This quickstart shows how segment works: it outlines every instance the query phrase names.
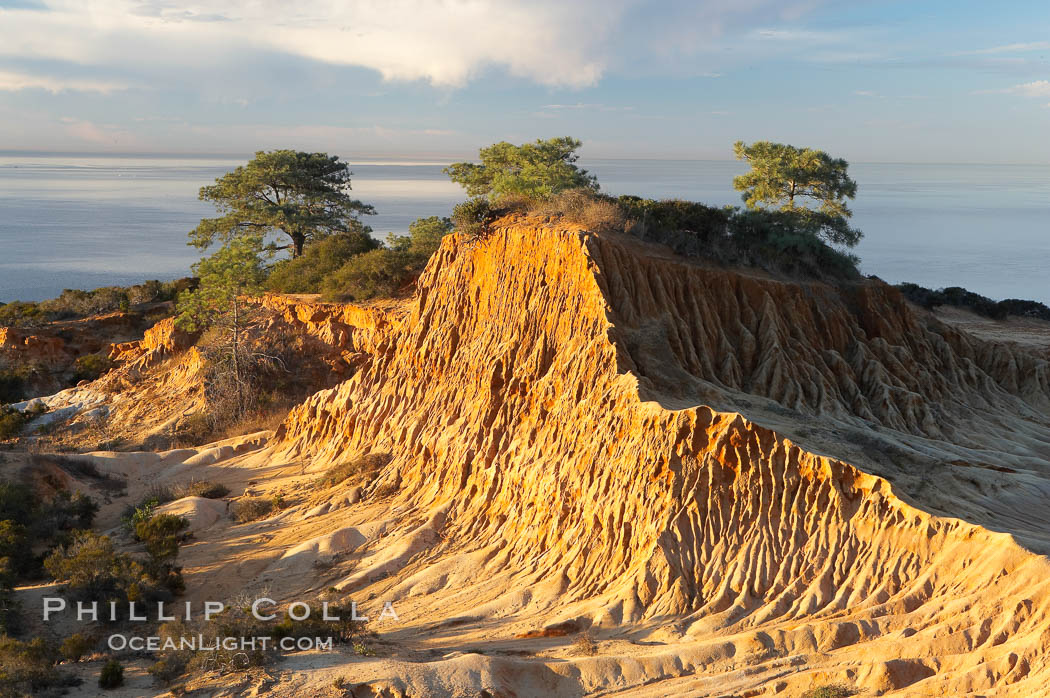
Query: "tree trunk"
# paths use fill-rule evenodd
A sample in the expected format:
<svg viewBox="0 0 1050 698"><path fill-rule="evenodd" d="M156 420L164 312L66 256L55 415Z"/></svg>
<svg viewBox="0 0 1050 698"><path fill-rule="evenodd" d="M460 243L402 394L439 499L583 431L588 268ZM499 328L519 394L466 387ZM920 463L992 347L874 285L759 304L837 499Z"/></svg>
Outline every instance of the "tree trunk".
<svg viewBox="0 0 1050 698"><path fill-rule="evenodd" d="M244 402L242 380L239 358L239 305L236 297L233 298L233 322L232 345L232 362L235 380L238 412L243 412Z"/></svg>
<svg viewBox="0 0 1050 698"><path fill-rule="evenodd" d="M292 251L292 258L297 258L302 255L305 242L305 235L296 233L291 235L293 244Z"/></svg>

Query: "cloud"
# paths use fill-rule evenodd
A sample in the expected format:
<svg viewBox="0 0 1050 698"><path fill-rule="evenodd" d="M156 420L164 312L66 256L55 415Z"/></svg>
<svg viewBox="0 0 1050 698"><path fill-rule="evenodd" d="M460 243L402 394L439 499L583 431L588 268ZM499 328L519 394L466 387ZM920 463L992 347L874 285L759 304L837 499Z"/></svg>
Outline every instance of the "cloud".
<svg viewBox="0 0 1050 698"><path fill-rule="evenodd" d="M1039 42L1015 43L967 52L974 55L991 55L1005 53L1014 53L1036 51L1050 49L1050 42L1044 41Z"/></svg>
<svg viewBox="0 0 1050 698"><path fill-rule="evenodd" d="M605 112L628 111L636 110L634 106L620 106L597 103L577 103L575 104L548 104L543 106L542 109L553 110L592 110Z"/></svg>
<svg viewBox="0 0 1050 698"><path fill-rule="evenodd" d="M1050 81L1046 80L1039 80L1013 86L1002 91L1004 93L1036 98L1043 97L1050 97Z"/></svg>
<svg viewBox="0 0 1050 698"><path fill-rule="evenodd" d="M495 65L516 76L545 85L579 87L594 84L602 75L609 59L604 47L626 0L612 0L599 9L596 2L569 3L552 0L508 0L504 2L395 0L334 3L324 0L301 0L295 4L272 1L231 0L206 4L99 0L88 4L79 0L46 0L47 10L7 10L0 21L0 53L9 57L58 60L100 66L135 62L146 64L216 65L246 52L275 52L329 64L361 66L379 72L386 80L424 80L441 87L458 87Z"/></svg>
<svg viewBox="0 0 1050 698"><path fill-rule="evenodd" d="M57 62L92 68L101 74L183 69L204 73L237 63L245 64L262 55L281 55L336 66L358 66L376 71L387 81L423 81L442 88L459 88L494 69L542 85L561 88L581 88L595 85L608 71L627 64L683 55L697 56L703 46L733 27L748 29L761 19L767 26L771 17L797 19L820 0L697 0L389 0L298 0L295 4L277 0L218 0L214 2L159 0L43 0L31 9L0 9L0 58ZM763 30L762 38L779 42L832 41L830 34L772 28ZM698 74L717 76L711 66L693 65Z"/></svg>
<svg viewBox="0 0 1050 698"><path fill-rule="evenodd" d="M127 85L114 82L86 79L52 77L0 70L0 91L18 91L32 89L39 89L54 93L66 91L97 92L106 94L116 91L127 89Z"/></svg>
<svg viewBox="0 0 1050 698"><path fill-rule="evenodd" d="M126 147L138 145L138 140L133 134L117 126L100 124L71 117L64 117L59 120L63 125L62 129L66 135L74 140L85 144L110 146L115 145Z"/></svg>

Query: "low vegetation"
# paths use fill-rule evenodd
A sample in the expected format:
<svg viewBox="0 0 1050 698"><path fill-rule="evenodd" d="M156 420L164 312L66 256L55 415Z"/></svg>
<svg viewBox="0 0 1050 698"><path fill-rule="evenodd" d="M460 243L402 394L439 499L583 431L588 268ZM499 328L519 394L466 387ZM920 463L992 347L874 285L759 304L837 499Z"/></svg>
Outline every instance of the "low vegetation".
<svg viewBox="0 0 1050 698"><path fill-rule="evenodd" d="M0 696L32 696L74 685L78 682L72 677L58 669L57 664L62 657L53 644L39 637L24 641L0 634Z"/></svg>
<svg viewBox="0 0 1050 698"><path fill-rule="evenodd" d="M379 297L393 297L413 277L413 272L418 271L415 258L403 251L382 248L368 252L355 258L324 278L321 288L322 294L326 300L343 301L364 301Z"/></svg>
<svg viewBox="0 0 1050 698"><path fill-rule="evenodd" d="M97 314L122 310L127 311L137 306L174 300L178 292L191 286L193 281L189 278L163 282L154 280L127 287L111 286L88 290L65 289L57 298L38 302L26 302L16 301L0 305L0 326L33 327L60 320L78 319Z"/></svg>
<svg viewBox="0 0 1050 698"><path fill-rule="evenodd" d="M802 694L801 698L849 698L856 695L857 691L848 686L836 684L834 685L825 685L811 689Z"/></svg>
<svg viewBox="0 0 1050 698"><path fill-rule="evenodd" d="M267 280L267 289L282 293L317 293L322 287L325 280L353 258L366 254L381 248L382 244L366 232L350 232L330 235L307 247L301 256L280 261L275 264Z"/></svg>
<svg viewBox="0 0 1050 698"><path fill-rule="evenodd" d="M459 232L480 236L497 217L515 212L557 217L594 232L618 232L667 245L680 255L706 259L721 264L752 266L787 274L831 279L858 278L857 258L842 250L857 244L862 234L847 224L851 214L845 202L856 194L856 183L846 175L847 163L820 151L767 142L736 145L737 155L753 164L752 171L733 180L747 207L712 207L691 201L646 199L634 196L613 197L601 194L596 179L575 165L579 140L554 139L520 146L503 143L481 150L480 164L457 163L446 170L452 180L462 185L471 198L454 208L453 219Z"/></svg>
<svg viewBox="0 0 1050 698"><path fill-rule="evenodd" d="M18 437L29 421L30 417L23 412L5 405L0 405L0 441L10 440Z"/></svg>
<svg viewBox="0 0 1050 698"><path fill-rule="evenodd" d="M283 506L283 501L279 497L267 498L248 497L235 502L232 509L232 516L239 523L246 523L266 517Z"/></svg>
<svg viewBox="0 0 1050 698"><path fill-rule="evenodd" d="M277 643L283 638L307 638L357 647L368 634L364 621L353 620L350 606L329 605L328 612L331 617L340 617L338 621L324 621L322 608L316 605L309 605L309 616L303 620L296 620L286 617L281 620L259 620L253 616L248 603L229 603L224 611L208 621L173 621L162 624L158 633L163 642L165 638L202 637L206 646L213 646L217 639L231 637L268 638L265 650L260 640L254 649L229 649L207 650L171 649L160 651L150 673L163 683L172 683L185 674L217 670L223 672L242 671L272 663L281 654Z"/></svg>
<svg viewBox="0 0 1050 698"><path fill-rule="evenodd" d="M60 655L65 659L73 662L77 662L83 657L91 652L96 645L96 640L89 636L81 633L74 633L63 640L60 645L59 650Z"/></svg>
<svg viewBox="0 0 1050 698"><path fill-rule="evenodd" d="M317 486L323 488L332 487L345 481L358 482L365 482L373 480L380 470L388 464L392 457L387 453L369 453L354 459L337 464L327 471L317 482Z"/></svg>
<svg viewBox="0 0 1050 698"><path fill-rule="evenodd" d="M121 687L124 683L124 668L116 659L109 659L103 666L100 673L98 684L100 688L108 690Z"/></svg>
<svg viewBox="0 0 1050 698"><path fill-rule="evenodd" d="M1050 321L1050 307L1042 303L1030 300L1009 299L997 301L959 287L951 287L934 290L912 283L903 283L895 286L908 300L924 308L931 309L941 306L959 307L989 318L1001 320L1009 316L1032 318Z"/></svg>
<svg viewBox="0 0 1050 698"><path fill-rule="evenodd" d="M74 364L74 371L72 380L78 382L82 380L93 381L114 367L114 362L104 353L98 353L94 354L88 354L77 358Z"/></svg>
<svg viewBox="0 0 1050 698"><path fill-rule="evenodd" d="M229 488L221 484L208 481L193 479L187 483L175 486L173 490L174 499L179 499L187 497L201 497L211 499L220 499L226 496L230 492Z"/></svg>
<svg viewBox="0 0 1050 698"><path fill-rule="evenodd" d="M591 632L587 631L579 635L573 644L576 654L586 656L595 656L598 652L599 646L595 637Z"/></svg>
<svg viewBox="0 0 1050 698"><path fill-rule="evenodd" d="M152 603L171 600L184 587L177 568L169 567L163 562L155 563L151 560L142 560L125 553L118 552L110 537L90 531L79 531L70 544L57 548L45 561L45 567L54 579L64 584L65 594L76 601L93 602L117 601L119 611L126 612L129 601Z"/></svg>
<svg viewBox="0 0 1050 698"><path fill-rule="evenodd" d="M21 365L13 367L0 365L0 406L6 403L19 402L24 398L26 385L31 378L32 368L26 365Z"/></svg>

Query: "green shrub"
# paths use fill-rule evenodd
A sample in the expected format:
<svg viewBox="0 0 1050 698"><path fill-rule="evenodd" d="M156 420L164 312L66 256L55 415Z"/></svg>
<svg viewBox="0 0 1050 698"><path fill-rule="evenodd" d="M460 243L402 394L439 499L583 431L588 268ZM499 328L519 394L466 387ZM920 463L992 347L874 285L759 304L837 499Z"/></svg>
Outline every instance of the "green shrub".
<svg viewBox="0 0 1050 698"><path fill-rule="evenodd" d="M63 640L60 646L59 651L62 657L68 660L76 662L91 651L95 645L95 641L83 634L79 633L74 633Z"/></svg>
<svg viewBox="0 0 1050 698"><path fill-rule="evenodd" d="M186 278L178 280L162 282L158 280L148 280L140 284L129 287L127 293L129 301L133 305L171 301L175 300L178 291L190 285L191 279Z"/></svg>
<svg viewBox="0 0 1050 698"><path fill-rule="evenodd" d="M95 314L121 310L127 312L133 305L174 300L177 292L193 285L193 279L185 278L168 282L153 280L127 287L108 286L90 290L66 289L56 298L35 303L17 301L0 305L0 326L34 327L56 320L80 318Z"/></svg>
<svg viewBox="0 0 1050 698"><path fill-rule="evenodd" d="M111 658L102 668L99 678L98 684L100 688L108 690L117 688L123 685L124 681L124 667L116 660Z"/></svg>
<svg viewBox="0 0 1050 698"><path fill-rule="evenodd" d="M70 544L56 548L44 561L45 568L56 581L66 583L70 590L85 600L106 600L111 599L128 600L129 592L146 580L146 573L142 565L126 554L118 553L109 537L89 531L78 532Z"/></svg>
<svg viewBox="0 0 1050 698"><path fill-rule="evenodd" d="M83 355L77 358L74 365L73 381L87 380L91 381L96 379L113 368L114 364L106 354L100 353Z"/></svg>
<svg viewBox="0 0 1050 698"><path fill-rule="evenodd" d="M58 492L48 500L42 499L30 486L19 483L0 482L0 558L6 559L5 568L15 581L25 581L40 573L41 559L34 552L34 547L42 544L47 549L69 541L73 531L90 526L98 507L91 499L80 493Z"/></svg>
<svg viewBox="0 0 1050 698"><path fill-rule="evenodd" d="M169 684L176 680L185 672L186 663L176 652L170 652L168 655L154 662L147 670L154 678L164 684ZM175 636L176 643L181 636Z"/></svg>
<svg viewBox="0 0 1050 698"><path fill-rule="evenodd" d="M125 510L121 518L121 522L124 530L135 536L135 532L139 524L147 521L153 517L156 509L160 505L160 501L156 496L142 501L137 505L129 505Z"/></svg>
<svg viewBox="0 0 1050 698"><path fill-rule="evenodd" d="M487 229L488 225L496 216L496 212L488 199L481 197L475 197L456 205L453 210L451 219L457 231L472 236L481 236Z"/></svg>
<svg viewBox="0 0 1050 698"><path fill-rule="evenodd" d="M188 528L189 522L183 517L171 514L159 514L136 524L135 531L135 537L144 543L147 553L154 562L166 562L175 559L178 553L178 546L181 532Z"/></svg>
<svg viewBox="0 0 1050 698"><path fill-rule="evenodd" d="M117 601L119 609L126 610L125 601L148 602L170 599L172 594L181 591L183 587L180 571L173 566L171 552L164 537L159 535L154 539L154 552L160 557L153 557L145 564L125 553L118 553L110 537L90 531L79 531L70 544L58 547L44 560L44 567L55 580L66 585L67 592L77 600L90 601Z"/></svg>
<svg viewBox="0 0 1050 698"><path fill-rule="evenodd" d="M316 483L318 487L331 487L350 479L357 481L368 481L374 478L382 468L390 462L392 456L387 453L370 453L352 460L338 464L327 471Z"/></svg>
<svg viewBox="0 0 1050 698"><path fill-rule="evenodd" d="M407 252L383 248L374 250L356 257L325 278L322 288L324 299L343 302L348 301L361 301L379 297L392 297L417 274L419 267L417 257Z"/></svg>
<svg viewBox="0 0 1050 698"><path fill-rule="evenodd" d="M407 252L419 258L421 267L425 262L440 246L442 238L452 232L454 227L452 221L448 218L440 218L436 216L431 216L414 220L409 226L409 234L405 236L396 236L392 235L387 239L391 250Z"/></svg>
<svg viewBox="0 0 1050 698"><path fill-rule="evenodd" d="M49 321L47 313L39 303L14 301L6 304L0 304L0 326L33 326Z"/></svg>
<svg viewBox="0 0 1050 698"><path fill-rule="evenodd" d="M825 222L807 210L784 211L746 210L731 207L716 208L693 202L674 200L657 201L622 195L617 201L625 213L628 230L633 236L667 245L678 254L687 257L703 257L719 263L758 267L770 271L815 278L848 279L858 278L858 258L829 245L821 237Z"/></svg>
<svg viewBox="0 0 1050 698"><path fill-rule="evenodd" d="M668 238L679 239L684 236L691 244L679 253L693 256L710 252L707 246L725 239L728 234L732 210L717 208L694 202L676 199L662 200L645 199L635 196L620 196L617 201L629 223L631 233L637 237L663 242Z"/></svg>
<svg viewBox="0 0 1050 698"><path fill-rule="evenodd" d="M18 437L29 420L24 413L7 406L0 406L0 441L5 440L13 439Z"/></svg>
<svg viewBox="0 0 1050 698"><path fill-rule="evenodd" d="M267 280L267 287L271 290L283 293L316 293L321 291L324 278L337 270L353 258L381 247L381 243L373 238L367 232L355 231L332 235L306 247L302 255L297 258L280 261L274 267Z"/></svg>
<svg viewBox="0 0 1050 698"><path fill-rule="evenodd" d="M18 402L24 399L26 382L25 377L21 372L5 369L0 369L0 404Z"/></svg>
<svg viewBox="0 0 1050 698"><path fill-rule="evenodd" d="M1001 320L1011 315L1041 319L1050 321L1050 307L1036 301L1015 299L1008 299L998 302L984 296L960 287L951 287L934 290L912 283L902 283L895 286L909 301L928 309L946 305L964 308L981 315L994 319Z"/></svg>
<svg viewBox="0 0 1050 698"><path fill-rule="evenodd" d="M8 696L36 695L52 687L71 685L70 679L56 670L58 654L53 646L40 637L24 642L5 636L0 636L0 695Z"/></svg>

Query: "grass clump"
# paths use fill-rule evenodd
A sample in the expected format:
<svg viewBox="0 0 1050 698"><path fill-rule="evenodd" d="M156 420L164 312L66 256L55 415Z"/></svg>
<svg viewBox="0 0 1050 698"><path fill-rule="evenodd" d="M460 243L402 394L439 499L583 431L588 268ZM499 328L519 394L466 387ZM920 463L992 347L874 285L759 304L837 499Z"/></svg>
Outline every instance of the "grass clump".
<svg viewBox="0 0 1050 698"><path fill-rule="evenodd" d="M839 684L832 685L830 684L811 689L802 694L801 698L848 698L856 694L857 691L847 686Z"/></svg>
<svg viewBox="0 0 1050 698"><path fill-rule="evenodd" d="M354 459L338 464L327 471L316 483L319 488L326 488L334 486L348 480L355 481L370 481L377 475L379 471L389 463L392 457L389 453L369 453Z"/></svg>
<svg viewBox="0 0 1050 698"><path fill-rule="evenodd" d="M260 519L269 516L274 510L274 500L262 498L245 498L238 501L233 505L232 512L233 519L240 523L246 523Z"/></svg>
<svg viewBox="0 0 1050 698"><path fill-rule="evenodd" d="M574 647L577 654L587 656L595 656L598 652L598 644L593 634L590 631L580 634L574 643Z"/></svg>
<svg viewBox="0 0 1050 698"><path fill-rule="evenodd" d="M187 497L201 497L211 499L221 499L230 493L229 488L222 484L201 480L194 479L188 483L176 486L173 490L173 495L175 499L179 499Z"/></svg>

